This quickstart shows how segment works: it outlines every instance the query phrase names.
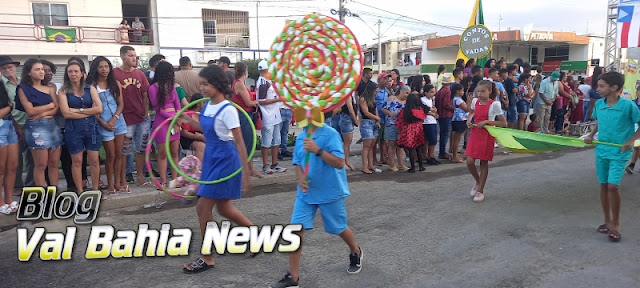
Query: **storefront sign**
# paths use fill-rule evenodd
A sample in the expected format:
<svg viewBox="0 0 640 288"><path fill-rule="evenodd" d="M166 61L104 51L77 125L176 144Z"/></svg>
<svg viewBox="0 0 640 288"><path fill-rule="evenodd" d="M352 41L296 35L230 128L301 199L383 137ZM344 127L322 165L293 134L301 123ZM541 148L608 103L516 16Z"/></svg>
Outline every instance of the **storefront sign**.
<svg viewBox="0 0 640 288"><path fill-rule="evenodd" d="M476 25L468 28L463 32L460 38L460 49L466 57L478 59L487 56L491 52L493 41L491 33L486 26L482 25Z"/></svg>
<svg viewBox="0 0 640 288"><path fill-rule="evenodd" d="M523 37L524 41L553 41L555 37L554 38L554 33L549 31L536 31L532 30L533 26L532 24L525 26L522 32L523 32Z"/></svg>
<svg viewBox="0 0 640 288"><path fill-rule="evenodd" d="M565 61L560 65L560 69L563 71L586 71L588 67L588 62L586 61Z"/></svg>
<svg viewBox="0 0 640 288"><path fill-rule="evenodd" d="M546 61L542 64L542 68L544 72L548 72L553 71L561 66L562 62L563 61Z"/></svg>

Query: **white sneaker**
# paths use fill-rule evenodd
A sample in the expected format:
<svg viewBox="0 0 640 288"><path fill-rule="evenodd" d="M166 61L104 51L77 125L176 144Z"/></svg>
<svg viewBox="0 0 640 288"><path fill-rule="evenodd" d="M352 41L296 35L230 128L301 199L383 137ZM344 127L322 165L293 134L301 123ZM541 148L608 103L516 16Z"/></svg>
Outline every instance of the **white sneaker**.
<svg viewBox="0 0 640 288"><path fill-rule="evenodd" d="M0 207L0 214L10 215L11 213L11 209L9 205L10 204L5 204L1 206Z"/></svg>
<svg viewBox="0 0 640 288"><path fill-rule="evenodd" d="M382 170L377 168L375 168L374 172L377 173L382 173Z"/></svg>
<svg viewBox="0 0 640 288"><path fill-rule="evenodd" d="M484 199L484 194L479 192L477 192L474 197L473 200L474 202L479 203L483 201Z"/></svg>
<svg viewBox="0 0 640 288"><path fill-rule="evenodd" d="M10 205L9 208L10 206L11 213L16 213L18 209L18 203L17 201L13 201Z"/></svg>
<svg viewBox="0 0 640 288"><path fill-rule="evenodd" d="M473 197L477 194L477 185L474 185L471 191L470 196Z"/></svg>
<svg viewBox="0 0 640 288"><path fill-rule="evenodd" d="M264 165L262 170L263 174L271 175L275 172L271 169L270 165Z"/></svg>

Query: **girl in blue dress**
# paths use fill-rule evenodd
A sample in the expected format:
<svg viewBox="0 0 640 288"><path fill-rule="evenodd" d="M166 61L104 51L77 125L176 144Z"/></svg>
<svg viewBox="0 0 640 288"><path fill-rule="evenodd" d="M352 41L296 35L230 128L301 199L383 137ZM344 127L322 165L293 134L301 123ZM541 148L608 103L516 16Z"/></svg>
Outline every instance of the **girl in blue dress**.
<svg viewBox="0 0 640 288"><path fill-rule="evenodd" d="M230 175L238 169L242 167L244 171L226 181L215 184L201 184L197 193L198 199L196 207L202 234L204 237L207 223L214 220L212 210L216 206L220 215L240 226L250 226L254 224L240 211L232 205L231 200L241 198L241 193L251 190L250 170L247 152L241 132L239 117L243 117L231 103L224 97L233 93L229 90L230 84L222 68L215 66L209 66L200 71L200 91L205 98L212 98L203 106L198 123L184 113L180 119L180 124L186 123L203 132L206 144L204 153L201 180L206 181L216 180ZM213 255L203 255L192 263L183 265L183 272L188 273L199 273L214 267L214 260Z"/></svg>

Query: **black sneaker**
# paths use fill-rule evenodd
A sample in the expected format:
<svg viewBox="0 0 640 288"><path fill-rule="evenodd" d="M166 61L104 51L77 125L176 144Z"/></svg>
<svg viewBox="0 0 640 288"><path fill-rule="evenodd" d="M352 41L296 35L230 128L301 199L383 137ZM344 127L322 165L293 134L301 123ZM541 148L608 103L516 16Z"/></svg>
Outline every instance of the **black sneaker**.
<svg viewBox="0 0 640 288"><path fill-rule="evenodd" d="M131 184L135 183L135 181L133 177L132 173L127 173L126 176L126 181L130 184Z"/></svg>
<svg viewBox="0 0 640 288"><path fill-rule="evenodd" d="M426 163L426 164L431 165L438 165L438 164L435 160L434 158L431 158L427 160Z"/></svg>
<svg viewBox="0 0 640 288"><path fill-rule="evenodd" d="M434 165L439 165L442 163L435 158L431 158L431 160L436 164Z"/></svg>
<svg viewBox="0 0 640 288"><path fill-rule="evenodd" d="M359 254L354 253L350 253L349 257L350 261L350 263L349 267L346 271L350 274L356 274L360 272L362 267L363 252L361 248L359 246L360 252Z"/></svg>
<svg viewBox="0 0 640 288"><path fill-rule="evenodd" d="M288 151L285 151L280 154L284 157L293 157L293 154L292 153Z"/></svg>
<svg viewBox="0 0 640 288"><path fill-rule="evenodd" d="M269 288L297 288L299 287L298 282L294 281L290 273L288 272L281 280L276 283L270 285Z"/></svg>
<svg viewBox="0 0 640 288"><path fill-rule="evenodd" d="M278 155L278 159L279 161L283 161L284 159L284 157L282 153L279 153Z"/></svg>

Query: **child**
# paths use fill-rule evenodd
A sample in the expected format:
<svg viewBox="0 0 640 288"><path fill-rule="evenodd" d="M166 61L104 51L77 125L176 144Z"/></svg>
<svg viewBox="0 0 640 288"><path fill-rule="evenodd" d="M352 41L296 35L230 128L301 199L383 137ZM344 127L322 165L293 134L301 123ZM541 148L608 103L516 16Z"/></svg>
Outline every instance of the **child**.
<svg viewBox="0 0 640 288"><path fill-rule="evenodd" d="M438 129L437 124L437 120L439 116L435 107L435 101L434 97L436 93L435 87L431 84L427 84L424 88L423 97L421 97L421 101L423 105L427 118L423 122L423 128L425 137L427 144L423 151L423 155L426 155L426 164L431 165L437 165L441 164L434 156L435 148L437 143Z"/></svg>
<svg viewBox="0 0 640 288"><path fill-rule="evenodd" d="M347 272L351 274L357 274L361 271L363 254L356 242L352 231L347 225L347 216L344 198L350 195L347 183L343 146L340 134L328 125L321 127L312 126L310 131L312 135L310 139L306 137L306 129L297 137L294 152L293 163L295 167L298 182L297 197L295 202L291 220L291 224L301 224L305 230L313 229L313 222L317 209L321 209L325 231L330 234L339 235L349 247L351 252L349 256L350 262ZM299 265L302 247L289 255L290 270L280 281L271 285L272 288L298 287L299 279ZM309 167L308 182L306 181L303 169L306 152L312 153L309 160ZM297 232L303 244L304 230Z"/></svg>
<svg viewBox="0 0 640 288"><path fill-rule="evenodd" d="M452 101L454 105L454 115L452 121L453 138L452 145L452 151L453 155L452 162L457 163L463 163L462 159L458 157L458 151L460 139L466 129L467 114L469 110L465 102L462 98L465 92L462 85L458 84L454 84L451 89Z"/></svg>
<svg viewBox="0 0 640 288"><path fill-rule="evenodd" d="M417 92L413 92L407 97L405 108L400 113L396 120L396 124L401 133L398 137L398 147L400 147L408 149L411 165L410 169L407 171L410 173L415 173L415 163L416 157L419 165L419 171L424 171L423 162L423 146L425 143L425 139L422 124L426 117L423 106L421 105L419 93Z"/></svg>
<svg viewBox="0 0 640 288"><path fill-rule="evenodd" d="M624 76L616 72L608 72L598 77L598 92L603 98L597 101L593 110L592 117L597 121L595 129L584 139L585 143L591 144L594 134L598 131L598 141L621 144L622 148L605 145L597 145L595 150L597 175L600 183L600 189L601 201L605 216L605 223L597 228L600 233L608 233L611 241L617 242L621 239L619 222L620 202L619 184L624 173L626 162L632 157L632 148L636 139L640 136L640 130L634 132L636 123L640 123L640 111L632 101L624 99L619 96L624 84Z"/></svg>
<svg viewBox="0 0 640 288"><path fill-rule="evenodd" d="M531 121L531 122L528 126L527 131L537 133L541 131L541 128L537 126L537 115L535 114L531 114L529 117Z"/></svg>
<svg viewBox="0 0 640 288"><path fill-rule="evenodd" d="M239 114L224 96L231 94L228 78L219 66L208 66L200 71L199 76L205 80L200 85L200 89L204 97L212 98L206 103L197 122L185 114L180 119L180 124L185 122L204 133L206 141L204 160L200 179L207 181L216 180L230 175L242 166L243 172L222 183L200 185L197 193L198 199L196 206L201 231L203 238L208 222L214 221L212 210L216 205L221 216L230 220L240 226L249 226L254 225L244 214L232 205L231 200L241 198L242 192L246 192L251 188L250 170L247 153L240 126ZM183 272L190 274L199 273L213 268L215 263L213 255L203 255L194 262L183 265Z"/></svg>
<svg viewBox="0 0 640 288"><path fill-rule="evenodd" d="M467 166L476 183L471 190L471 194L474 202L482 202L484 199L484 188L488 174L488 161L492 161L494 149L495 138L490 135L486 129L482 129L485 125L489 125L501 127L506 127L507 123L502 111L500 102L489 99L494 86L490 81L484 80L478 84L476 89L477 93L477 98L473 99L470 115L467 120L467 127L471 128L468 147L465 153L467 157ZM475 159L480 160L481 173L479 175L475 165ZM476 126L472 126L471 119L475 119ZM497 117L498 121L494 121Z"/></svg>
<svg viewBox="0 0 640 288"><path fill-rule="evenodd" d="M635 147L635 145L634 144L633 156L632 154L631 160L629 164L626 169L626 172L630 175L632 175L637 161L640 157L640 147ZM640 105L638 102L640 95L640 87L639 85L636 89L636 98L637 99L633 100L638 108L639 109L640 109Z"/></svg>

